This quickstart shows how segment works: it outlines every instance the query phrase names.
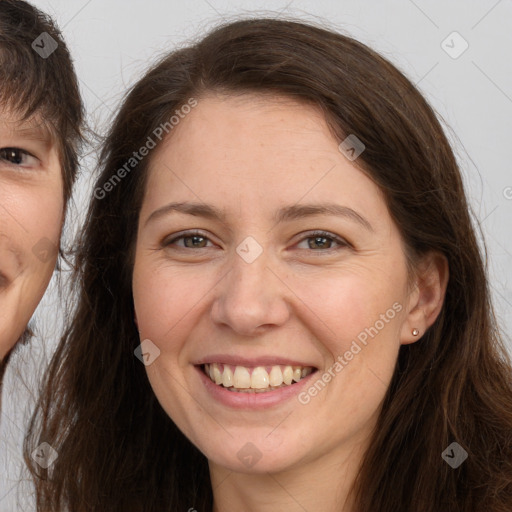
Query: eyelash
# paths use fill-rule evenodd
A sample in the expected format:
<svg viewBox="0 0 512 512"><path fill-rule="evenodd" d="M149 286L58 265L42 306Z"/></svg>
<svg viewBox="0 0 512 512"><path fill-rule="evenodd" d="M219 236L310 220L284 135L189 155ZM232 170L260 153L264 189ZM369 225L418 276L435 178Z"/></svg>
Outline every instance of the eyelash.
<svg viewBox="0 0 512 512"><path fill-rule="evenodd" d="M11 162L6 158L9 153L15 153L15 157L28 157L37 160L35 156L29 152L20 148L14 147L5 147L0 149L0 161L6 162L10 165L16 167L23 167L23 163L15 163Z"/></svg>
<svg viewBox="0 0 512 512"><path fill-rule="evenodd" d="M322 252L333 251L352 246L347 241L331 233L324 231L313 231L296 243L299 243L309 239L320 238L326 238L338 244L338 248L319 249L317 250L309 248L310 252ZM163 247L168 247L176 242L176 241L197 236L205 239L211 241L209 238L199 231L192 231L181 234L169 240L165 240L161 243ZM187 247L181 247L180 245L179 250L194 249ZM205 249L209 247L200 247L199 249Z"/></svg>

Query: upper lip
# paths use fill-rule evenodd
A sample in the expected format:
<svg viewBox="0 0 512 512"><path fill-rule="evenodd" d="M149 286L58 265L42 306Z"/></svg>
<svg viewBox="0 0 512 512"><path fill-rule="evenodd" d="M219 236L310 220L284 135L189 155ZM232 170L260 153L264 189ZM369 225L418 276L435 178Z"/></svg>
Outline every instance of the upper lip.
<svg viewBox="0 0 512 512"><path fill-rule="evenodd" d="M214 363L226 364L234 366L256 367L261 366L272 366L276 365L308 367L316 368L314 365L297 360L294 360L278 356L270 356L270 355L251 358L226 354L213 354L215 355L205 356L194 362L193 365L200 365Z"/></svg>

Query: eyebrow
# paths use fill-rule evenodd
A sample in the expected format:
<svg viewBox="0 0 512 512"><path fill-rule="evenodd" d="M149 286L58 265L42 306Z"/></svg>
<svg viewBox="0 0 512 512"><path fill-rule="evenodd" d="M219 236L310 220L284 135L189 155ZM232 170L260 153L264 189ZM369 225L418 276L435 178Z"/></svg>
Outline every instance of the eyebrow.
<svg viewBox="0 0 512 512"><path fill-rule="evenodd" d="M33 122L21 122L19 123L12 123L16 125L12 128L7 124L2 124L0 127L0 132L4 131L10 136L21 139L37 141L49 144L53 142L54 137L50 128L42 122L37 123Z"/></svg>
<svg viewBox="0 0 512 512"><path fill-rule="evenodd" d="M277 224L289 221L313 216L324 215L343 217L356 222L369 231L374 232L374 229L368 220L354 210L348 207L334 203L321 203L317 204L298 204L285 207L277 211L274 220ZM197 216L219 221L226 223L226 216L225 212L212 205L202 203L186 202L172 202L152 212L146 221L145 226L150 222L168 214L174 212Z"/></svg>
<svg viewBox="0 0 512 512"><path fill-rule="evenodd" d="M31 126L18 128L13 132L16 136L29 140L39 141L43 142L48 143L52 141L52 134L50 130L47 126L43 125L35 125Z"/></svg>

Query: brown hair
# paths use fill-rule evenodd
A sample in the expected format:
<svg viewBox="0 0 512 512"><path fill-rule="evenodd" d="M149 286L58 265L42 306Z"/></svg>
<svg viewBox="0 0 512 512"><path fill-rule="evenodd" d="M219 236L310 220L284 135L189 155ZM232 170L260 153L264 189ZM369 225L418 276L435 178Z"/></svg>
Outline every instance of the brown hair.
<svg viewBox="0 0 512 512"><path fill-rule="evenodd" d="M353 133L367 146L357 162L384 192L391 216L400 229L410 259L432 250L445 254L451 271L442 312L418 343L402 346L378 425L354 486L356 512L510 511L512 507L512 368L493 315L483 260L474 234L460 174L453 153L434 112L414 86L390 63L364 45L344 35L302 23L268 19L252 19L220 26L196 44L171 53L159 62L130 90L111 128L101 154L102 170L96 185L101 189L178 106L212 91L228 94L260 92L293 98L321 107L334 135L340 140ZM131 285L132 255L149 160L147 156L102 198L93 198L79 246L77 265L78 301L75 313L54 356L25 447L37 488L38 511L68 508L74 512L98 510L141 511L186 510L192 505L200 511L211 511L212 495L206 458L189 442L160 407L149 384L143 365L132 354L140 342L135 324ZM42 440L51 444L60 455L48 471L39 469L28 455ZM442 460L441 453L455 440L470 454L462 465L454 470Z"/></svg>
<svg viewBox="0 0 512 512"><path fill-rule="evenodd" d="M78 163L77 151L82 138L83 107L79 92L78 83L71 58L60 32L53 21L46 15L26 2L18 0L0 0L0 106L18 116L20 121L34 120L48 129L58 143L60 159L64 182L64 196L66 203L71 194L72 187L77 175ZM58 47L50 54L40 54L36 50L50 42L50 37ZM44 42L39 39L42 34L46 34Z"/></svg>

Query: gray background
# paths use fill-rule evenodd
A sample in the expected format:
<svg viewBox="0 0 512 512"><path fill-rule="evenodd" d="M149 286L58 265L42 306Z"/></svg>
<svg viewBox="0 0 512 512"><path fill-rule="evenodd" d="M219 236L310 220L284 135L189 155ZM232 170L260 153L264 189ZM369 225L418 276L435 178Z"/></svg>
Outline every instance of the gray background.
<svg viewBox="0 0 512 512"><path fill-rule="evenodd" d="M488 251L488 266L496 313L511 351L512 313L512 173L510 169L512 122L512 2L508 0L453 1L397 0L390 1L324 0L259 1L190 0L186 3L175 0L127 0L120 2L100 0L38 0L33 2L56 19L73 54L91 125L101 133L114 113L123 93L158 55L203 33L219 21L251 15L295 17L320 23L353 36L376 49L398 66L421 90L443 120L461 167L476 222L482 226ZM39 377L58 337L63 309L55 280L33 319L38 329L38 336L29 347L21 347L7 373L0 422L0 511L33 510L30 485L21 458L21 441ZM68 226L68 240L78 224L91 189L91 174L95 159L90 155L85 159L73 209L73 221ZM465 46L464 39L469 46L465 52L453 59ZM462 36L449 36L454 30Z"/></svg>

